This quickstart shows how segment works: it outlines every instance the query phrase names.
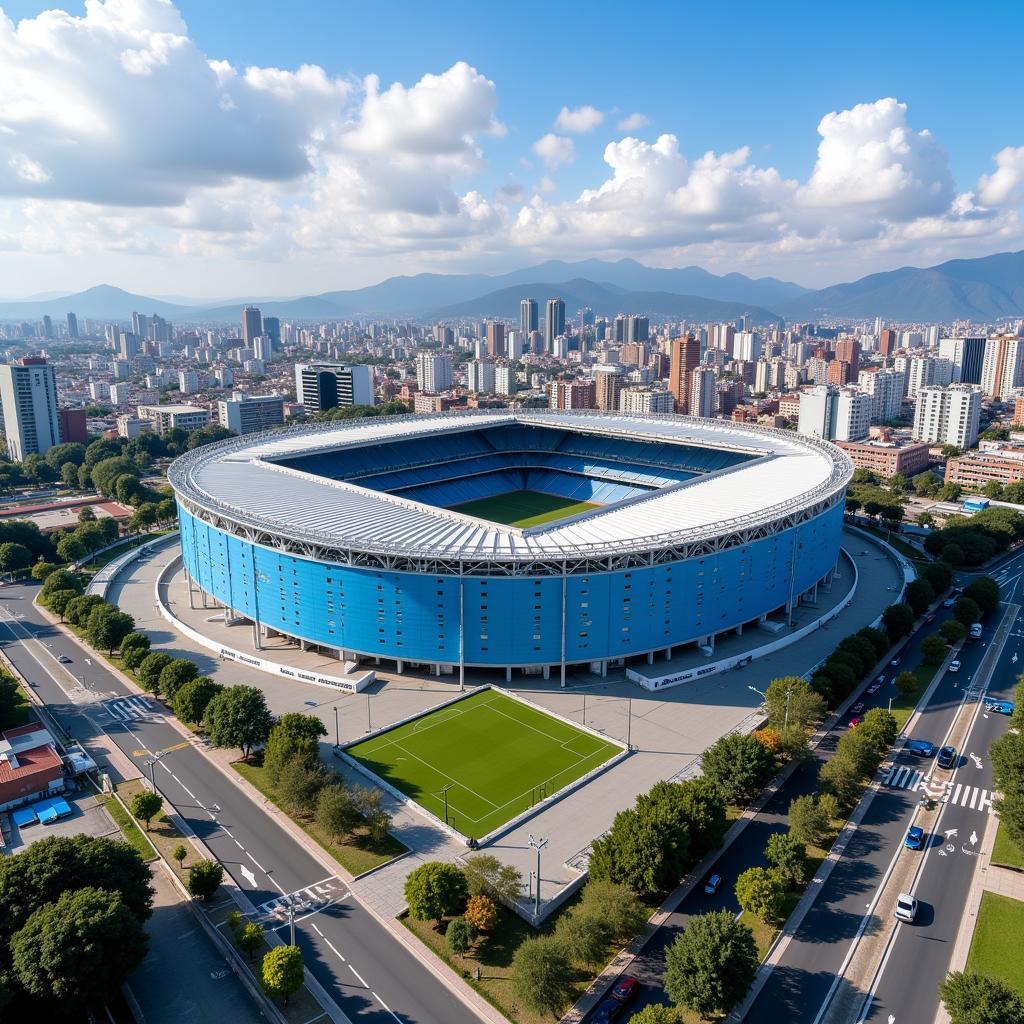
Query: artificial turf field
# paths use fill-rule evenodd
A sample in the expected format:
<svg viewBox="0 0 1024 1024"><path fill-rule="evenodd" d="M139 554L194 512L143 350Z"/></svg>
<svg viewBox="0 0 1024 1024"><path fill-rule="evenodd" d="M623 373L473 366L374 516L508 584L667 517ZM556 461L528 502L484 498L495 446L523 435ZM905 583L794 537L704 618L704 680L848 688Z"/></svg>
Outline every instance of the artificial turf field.
<svg viewBox="0 0 1024 1024"><path fill-rule="evenodd" d="M518 490L453 506L451 510L501 524L523 528L571 516L600 507L600 503L578 501L542 492L527 490Z"/></svg>
<svg viewBox="0 0 1024 1024"><path fill-rule="evenodd" d="M446 785L449 824L467 837L478 839L620 753L623 749L490 688L345 749L364 766L444 821Z"/></svg>

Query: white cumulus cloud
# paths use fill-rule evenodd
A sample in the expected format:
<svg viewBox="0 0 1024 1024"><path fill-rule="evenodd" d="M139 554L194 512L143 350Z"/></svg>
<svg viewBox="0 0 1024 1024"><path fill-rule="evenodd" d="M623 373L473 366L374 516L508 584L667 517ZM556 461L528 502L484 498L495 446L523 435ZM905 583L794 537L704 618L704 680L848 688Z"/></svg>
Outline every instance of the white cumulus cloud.
<svg viewBox="0 0 1024 1024"><path fill-rule="evenodd" d="M571 163L576 157L575 147L572 139L552 133L547 133L535 142L532 147L533 152L541 159L548 168L554 168L561 165Z"/></svg>
<svg viewBox="0 0 1024 1024"><path fill-rule="evenodd" d="M996 171L990 175L984 175L980 178L978 188L978 197L986 206L999 206L1009 203L1020 203L1024 197L1024 147L1005 147L995 155Z"/></svg>
<svg viewBox="0 0 1024 1024"><path fill-rule="evenodd" d="M644 114L639 112L635 112L628 115L617 122L617 127L620 131L624 131L628 132L637 131L650 124L650 119Z"/></svg>
<svg viewBox="0 0 1024 1024"><path fill-rule="evenodd" d="M592 131L604 121L604 113L590 105L584 105L573 109L563 106L555 120L554 127L559 131L574 134L582 134Z"/></svg>

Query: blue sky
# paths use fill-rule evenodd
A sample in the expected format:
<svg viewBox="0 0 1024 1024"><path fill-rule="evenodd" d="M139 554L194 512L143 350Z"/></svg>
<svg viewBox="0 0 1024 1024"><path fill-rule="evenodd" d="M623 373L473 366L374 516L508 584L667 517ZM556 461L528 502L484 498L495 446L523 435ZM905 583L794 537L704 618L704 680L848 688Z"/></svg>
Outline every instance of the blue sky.
<svg viewBox="0 0 1024 1024"><path fill-rule="evenodd" d="M735 269L822 285L880 269L1024 246L1020 222L1024 159L1024 92L1007 43L1024 31L1024 7L992 3L820 4L344 3L268 0L101 0L83 22L84 5L64 0L70 19L11 34L30 81L1 87L0 131L0 267L6 294L93 284L97 274L137 290L195 292L323 290L369 283L393 272L503 270L551 257L630 256L659 266L697 263L720 273ZM562 108L590 107L601 122L584 131L555 122ZM53 4L0 0L10 20L34 19ZM211 88L206 60L236 69ZM98 147L92 125L113 128L117 146ZM97 69L93 78L60 54L66 49ZM322 82L297 72L304 64L319 67ZM833 113L826 138L817 127ZM69 95L83 108L68 115ZM376 92L388 101L370 110ZM265 70L245 81L247 67ZM633 128L616 127L634 113Z"/></svg>

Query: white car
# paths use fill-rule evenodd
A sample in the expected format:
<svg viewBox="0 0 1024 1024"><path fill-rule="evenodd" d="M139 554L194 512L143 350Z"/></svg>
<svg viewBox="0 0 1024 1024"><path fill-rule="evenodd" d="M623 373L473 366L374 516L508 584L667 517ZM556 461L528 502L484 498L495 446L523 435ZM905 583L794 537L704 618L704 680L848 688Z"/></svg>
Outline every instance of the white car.
<svg viewBox="0 0 1024 1024"><path fill-rule="evenodd" d="M894 915L901 922L912 923L915 919L918 906L918 902L915 897L908 893L900 893L897 898Z"/></svg>
<svg viewBox="0 0 1024 1024"><path fill-rule="evenodd" d="M961 663L959 660L955 660L950 663L949 668L949 672L954 673L959 672L961 667Z"/></svg>

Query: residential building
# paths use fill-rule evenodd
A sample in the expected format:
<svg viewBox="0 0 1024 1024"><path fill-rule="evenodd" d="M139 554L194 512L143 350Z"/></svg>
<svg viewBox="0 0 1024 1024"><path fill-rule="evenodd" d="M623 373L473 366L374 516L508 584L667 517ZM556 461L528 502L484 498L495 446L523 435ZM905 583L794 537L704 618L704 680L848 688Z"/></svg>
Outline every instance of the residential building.
<svg viewBox="0 0 1024 1024"><path fill-rule="evenodd" d="M420 391L436 394L452 387L453 381L453 366L450 354L434 352L421 352L416 355L416 366L417 384Z"/></svg>
<svg viewBox="0 0 1024 1024"><path fill-rule="evenodd" d="M675 397L667 390L638 386L633 386L624 389L620 395L620 411L625 414L670 413L674 412L675 404Z"/></svg>
<svg viewBox="0 0 1024 1024"><path fill-rule="evenodd" d="M68 312L66 318L68 339L75 339L79 338L79 331L77 317L74 312Z"/></svg>
<svg viewBox="0 0 1024 1024"><path fill-rule="evenodd" d="M350 366L338 363L297 363L294 368L297 399L309 415L340 406L363 405L375 405L373 369L370 365L360 364Z"/></svg>
<svg viewBox="0 0 1024 1024"><path fill-rule="evenodd" d="M529 339L532 333L538 331L539 324L538 311L538 305L535 299L531 298L523 298L520 303L520 330L526 339Z"/></svg>
<svg viewBox="0 0 1024 1024"><path fill-rule="evenodd" d="M749 362L755 362L762 357L762 340L759 333L747 331L741 331L734 334L733 355L734 359Z"/></svg>
<svg viewBox="0 0 1024 1024"><path fill-rule="evenodd" d="M507 355L506 326L503 322L489 321L486 326L486 345L488 355L493 358L502 358Z"/></svg>
<svg viewBox="0 0 1024 1024"><path fill-rule="evenodd" d="M3 412L8 456L14 461L23 461L30 454L42 455L61 440L57 404L57 391L54 370L42 357L24 357L16 363L0 365L0 402Z"/></svg>
<svg viewBox="0 0 1024 1024"><path fill-rule="evenodd" d="M52 735L40 723L31 723L0 732L0 811L6 811L36 800L61 793L65 788L63 764Z"/></svg>
<svg viewBox="0 0 1024 1024"><path fill-rule="evenodd" d="M218 402L218 418L220 425L239 434L246 434L269 430L284 424L284 399L279 396L252 396L242 397L237 395L230 400L222 400Z"/></svg>
<svg viewBox="0 0 1024 1024"><path fill-rule="evenodd" d="M929 386L921 389L916 399L913 435L915 439L942 445L950 444L964 450L974 447L977 442L980 419L981 393L977 387L969 384L954 384L947 387Z"/></svg>
<svg viewBox="0 0 1024 1024"><path fill-rule="evenodd" d="M690 415L706 418L713 418L716 413L718 401L717 378L715 370L711 367L699 367L692 371L688 409Z"/></svg>
<svg viewBox="0 0 1024 1024"><path fill-rule="evenodd" d="M208 409L201 407L184 404L169 404L165 405L140 405L137 409L138 417L149 421L156 432L162 434L174 429L181 429L188 432L205 427L209 424L210 414Z"/></svg>
<svg viewBox="0 0 1024 1024"><path fill-rule="evenodd" d="M129 439L133 438L146 431L152 430L152 424L150 421L141 419L135 416L125 414L117 417L117 432L119 437Z"/></svg>
<svg viewBox="0 0 1024 1024"><path fill-rule="evenodd" d="M616 365L596 366L593 371L593 376L595 384L595 400L596 408L605 411L618 411L620 404L620 395L625 382L625 375L621 367Z"/></svg>
<svg viewBox="0 0 1024 1024"><path fill-rule="evenodd" d="M952 383L963 383L980 384L987 340L985 336L943 338L938 341L939 356L950 360L953 367Z"/></svg>
<svg viewBox="0 0 1024 1024"><path fill-rule="evenodd" d="M65 443L73 442L88 444L87 418L84 409L78 409L60 408L58 411L60 440Z"/></svg>
<svg viewBox="0 0 1024 1024"><path fill-rule="evenodd" d="M554 342L556 338L565 335L565 304L561 298L552 298L547 301L546 308L546 315L544 329L544 338L546 349L550 352L554 350Z"/></svg>
<svg viewBox="0 0 1024 1024"><path fill-rule="evenodd" d="M495 392L495 363L490 360L472 360L467 365L467 389L472 392L491 394Z"/></svg>
<svg viewBox="0 0 1024 1024"><path fill-rule="evenodd" d="M994 398L1008 400L1015 396L1016 391L1024 385L1024 339L1007 334L986 339L981 378L981 388L983 393Z"/></svg>
<svg viewBox="0 0 1024 1024"><path fill-rule="evenodd" d="M906 377L902 372L892 369L883 369L872 367L860 371L858 378L858 387L872 398L872 423L883 424L900 417Z"/></svg>
<svg viewBox="0 0 1024 1024"><path fill-rule="evenodd" d="M836 361L848 363L850 367L849 379L856 379L859 372L859 361L861 349L860 342L854 338L842 338L837 341L835 348L835 357Z"/></svg>
<svg viewBox="0 0 1024 1024"><path fill-rule="evenodd" d="M870 426L872 403L871 396L849 389L841 389L833 385L820 385L807 392L801 393L798 430L802 434L828 440L854 441L867 436Z"/></svg>
<svg viewBox="0 0 1024 1024"><path fill-rule="evenodd" d="M906 361L906 396L913 399L922 387L934 385L944 387L952 383L953 364L949 359L924 356L916 356Z"/></svg>
<svg viewBox="0 0 1024 1024"><path fill-rule="evenodd" d="M859 442L835 441L837 445L849 455L855 467L869 470L885 478L900 474L909 479L927 469L930 461L930 446L923 443L907 442L885 439L873 439Z"/></svg>
<svg viewBox="0 0 1024 1024"><path fill-rule="evenodd" d="M188 370L181 370L178 374L178 390L183 394L191 394L199 391L199 376L196 371Z"/></svg>
<svg viewBox="0 0 1024 1024"><path fill-rule="evenodd" d="M892 329L883 329L879 334L878 353L885 357L891 356L898 346L898 336L896 331Z"/></svg>
<svg viewBox="0 0 1024 1024"><path fill-rule="evenodd" d="M128 403L130 396L130 387L128 383L116 383L109 386L109 399L112 405L117 406L124 405Z"/></svg>
<svg viewBox="0 0 1024 1024"><path fill-rule="evenodd" d="M110 397L110 384L105 381L91 381L88 386L89 395L92 402L96 403L109 401Z"/></svg>
<svg viewBox="0 0 1024 1024"><path fill-rule="evenodd" d="M518 387L518 381L514 367L506 363L495 366L494 381L494 392L499 395L511 397L517 393Z"/></svg>
<svg viewBox="0 0 1024 1024"><path fill-rule="evenodd" d="M275 354L275 347L273 339L269 335L263 334L253 339L252 345L254 357L266 363L273 361Z"/></svg>
<svg viewBox="0 0 1024 1024"><path fill-rule="evenodd" d="M571 381L552 381L547 385L549 400L549 408L559 410L584 409L590 409L594 407L595 397L595 384L593 380L575 380Z"/></svg>
<svg viewBox="0 0 1024 1024"><path fill-rule="evenodd" d="M692 384L692 374L700 364L700 343L691 335L674 339L671 343L671 357L669 373L669 389L675 397L677 413L689 415Z"/></svg>
<svg viewBox="0 0 1024 1024"><path fill-rule="evenodd" d="M966 453L958 457L946 460L945 482L957 483L969 490L981 490L986 483L993 481L1003 485L1024 482L1024 448L1016 445L992 447L987 446L983 449Z"/></svg>

